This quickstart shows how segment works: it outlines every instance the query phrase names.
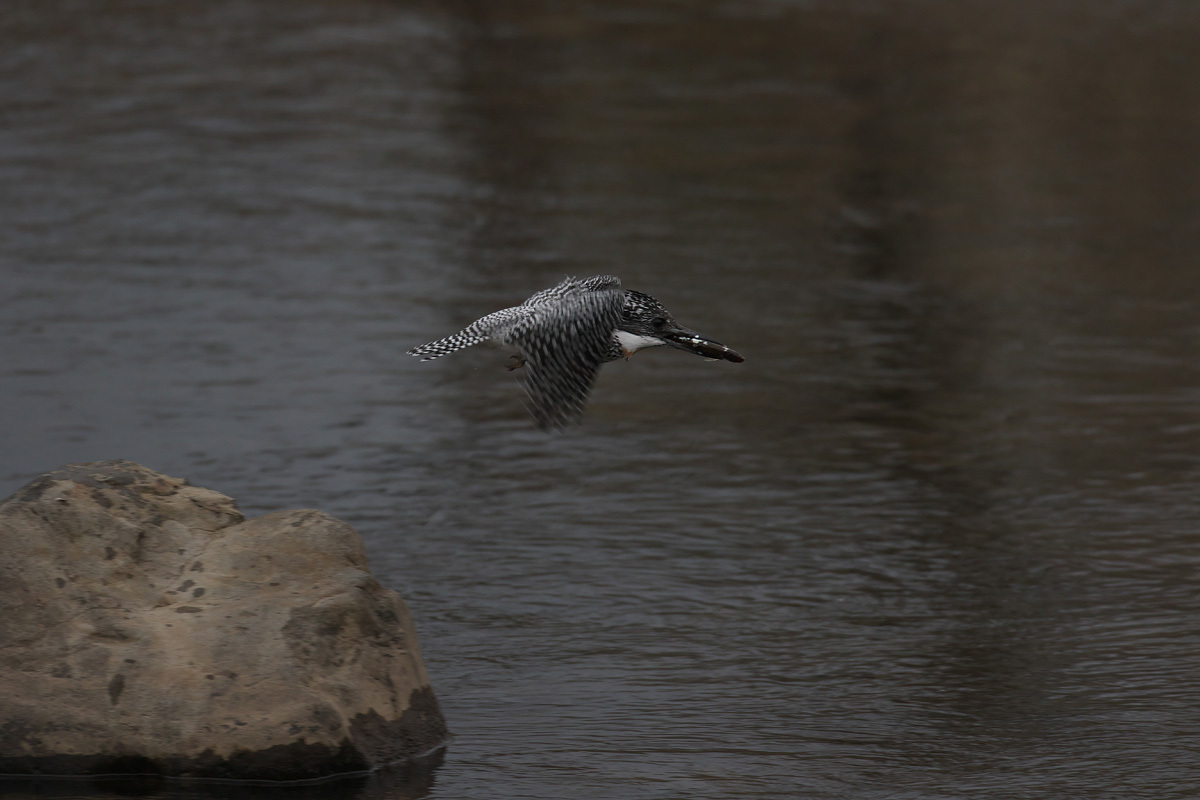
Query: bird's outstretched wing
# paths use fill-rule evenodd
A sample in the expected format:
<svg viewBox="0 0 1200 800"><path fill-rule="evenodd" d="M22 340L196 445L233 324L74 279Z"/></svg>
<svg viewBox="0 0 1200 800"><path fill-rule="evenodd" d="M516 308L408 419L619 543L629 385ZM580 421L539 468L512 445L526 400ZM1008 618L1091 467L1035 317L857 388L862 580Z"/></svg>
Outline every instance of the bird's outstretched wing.
<svg viewBox="0 0 1200 800"><path fill-rule="evenodd" d="M600 292L610 290L621 291L621 283L618 277L610 275L600 275L582 279L568 277L555 286L536 292L523 302L521 306L538 306L558 302L572 295L589 292Z"/></svg>
<svg viewBox="0 0 1200 800"><path fill-rule="evenodd" d="M582 413L596 375L608 352L613 333L620 321L624 300L619 279L612 276L598 276L582 280L570 278L556 286L533 295L521 308L531 311L514 325L506 338L520 349L528 369L525 384L531 403L531 411L540 429L561 428L576 422Z"/></svg>

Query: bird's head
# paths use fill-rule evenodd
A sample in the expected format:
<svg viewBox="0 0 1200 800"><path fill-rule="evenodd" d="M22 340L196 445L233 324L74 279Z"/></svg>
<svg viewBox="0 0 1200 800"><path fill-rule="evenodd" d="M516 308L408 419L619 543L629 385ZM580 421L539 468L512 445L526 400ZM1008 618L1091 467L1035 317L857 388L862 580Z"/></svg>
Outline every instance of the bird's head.
<svg viewBox="0 0 1200 800"><path fill-rule="evenodd" d="M637 291L627 290L621 320L615 333L626 358L639 350L648 347L665 345L688 351L707 358L741 362L745 360L739 353L695 331L678 324L667 309L651 296Z"/></svg>

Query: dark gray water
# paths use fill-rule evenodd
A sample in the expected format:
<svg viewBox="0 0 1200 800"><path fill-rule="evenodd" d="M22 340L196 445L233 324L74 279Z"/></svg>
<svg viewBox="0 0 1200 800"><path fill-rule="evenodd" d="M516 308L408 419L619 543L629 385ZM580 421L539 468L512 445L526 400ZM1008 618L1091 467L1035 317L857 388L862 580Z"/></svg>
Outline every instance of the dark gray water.
<svg viewBox="0 0 1200 800"><path fill-rule="evenodd" d="M0 14L0 496L61 463L125 457L235 496L249 514L311 505L341 516L364 533L376 574L411 603L429 668L455 738L433 777L385 775L320 791L361 798L1194 798L1200 784L1200 332L1200 9L1171 2L756 1L354 2L15 0ZM746 364L714 363L663 349L604 367L583 427L558 438L534 431L502 354L470 351L427 365L403 353L568 275L604 272L658 297L684 322L745 353ZM93 798L109 790L81 785L38 790Z"/></svg>

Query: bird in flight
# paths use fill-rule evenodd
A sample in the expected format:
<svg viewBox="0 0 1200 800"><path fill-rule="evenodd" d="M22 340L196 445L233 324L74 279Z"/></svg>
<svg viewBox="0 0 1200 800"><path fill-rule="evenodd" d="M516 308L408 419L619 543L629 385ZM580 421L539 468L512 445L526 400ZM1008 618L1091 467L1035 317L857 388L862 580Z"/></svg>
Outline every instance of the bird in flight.
<svg viewBox="0 0 1200 800"><path fill-rule="evenodd" d="M648 347L667 345L709 358L743 363L743 355L677 323L661 303L645 293L622 289L619 277L604 275L582 279L568 278L555 286L535 293L520 305L490 313L455 334L408 350L408 354L429 361L482 342L513 351L511 369L526 367L524 386L530 398L530 409L540 429L563 428L579 420L600 366Z"/></svg>

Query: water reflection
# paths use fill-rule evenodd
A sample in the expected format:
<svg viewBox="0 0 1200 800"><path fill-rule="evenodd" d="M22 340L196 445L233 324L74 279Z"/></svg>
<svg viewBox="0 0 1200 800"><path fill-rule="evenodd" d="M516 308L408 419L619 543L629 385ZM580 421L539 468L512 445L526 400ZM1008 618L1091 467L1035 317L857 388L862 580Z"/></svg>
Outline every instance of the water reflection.
<svg viewBox="0 0 1200 800"><path fill-rule="evenodd" d="M346 776L317 782L290 784L184 781L135 776L67 779L39 779L0 778L0 796L14 800L33 798L96 798L139 797L148 800L294 800L337 800L341 798L364 800L415 800L429 796L435 781L435 772L444 759L444 751L438 751L428 757L404 764L388 767L368 775Z"/></svg>

